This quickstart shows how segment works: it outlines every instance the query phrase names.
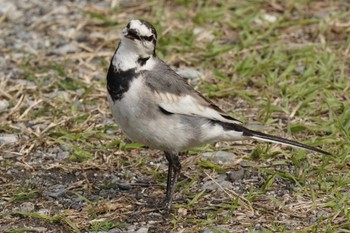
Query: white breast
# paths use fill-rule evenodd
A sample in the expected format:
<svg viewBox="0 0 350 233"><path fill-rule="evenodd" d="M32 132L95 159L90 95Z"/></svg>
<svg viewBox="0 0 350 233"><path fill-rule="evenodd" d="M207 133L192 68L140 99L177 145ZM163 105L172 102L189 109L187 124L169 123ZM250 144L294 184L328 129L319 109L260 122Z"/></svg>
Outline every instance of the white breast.
<svg viewBox="0 0 350 233"><path fill-rule="evenodd" d="M123 94L123 97L119 100L114 102L109 98L110 105L112 110L112 113L117 123L123 128L127 128L131 122L139 117L143 114L143 109L141 108L142 104L142 100L141 98L143 90L144 85L141 78L139 77L133 80L130 84L129 90Z"/></svg>
<svg viewBox="0 0 350 233"><path fill-rule="evenodd" d="M109 100L114 118L120 128L128 138L135 142L141 143L152 148L158 149L175 151L182 150L187 147L192 135L191 131L186 124L182 123L178 115L166 115L160 112L157 105L152 98L152 94L147 88L144 83L142 77L138 77L131 82L129 90L126 92L121 100L113 102L109 96Z"/></svg>

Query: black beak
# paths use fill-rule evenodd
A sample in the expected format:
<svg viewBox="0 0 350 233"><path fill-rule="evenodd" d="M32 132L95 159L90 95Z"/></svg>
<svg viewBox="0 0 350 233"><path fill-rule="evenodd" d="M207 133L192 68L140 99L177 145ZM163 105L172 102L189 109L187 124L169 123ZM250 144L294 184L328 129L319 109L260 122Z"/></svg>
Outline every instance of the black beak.
<svg viewBox="0 0 350 233"><path fill-rule="evenodd" d="M140 40L140 36L138 34L136 30L132 29L127 29L127 35L126 33L125 37L130 39L133 40L137 39Z"/></svg>

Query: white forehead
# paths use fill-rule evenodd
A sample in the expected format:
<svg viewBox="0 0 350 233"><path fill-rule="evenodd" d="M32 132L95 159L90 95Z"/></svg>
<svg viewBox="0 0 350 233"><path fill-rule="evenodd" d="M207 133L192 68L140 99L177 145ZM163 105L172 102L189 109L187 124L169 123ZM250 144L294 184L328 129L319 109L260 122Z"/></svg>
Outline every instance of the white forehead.
<svg viewBox="0 0 350 233"><path fill-rule="evenodd" d="M150 36L152 35L152 31L144 24L139 20L131 20L130 23L130 28L132 29L136 29L140 34L141 35L146 36Z"/></svg>

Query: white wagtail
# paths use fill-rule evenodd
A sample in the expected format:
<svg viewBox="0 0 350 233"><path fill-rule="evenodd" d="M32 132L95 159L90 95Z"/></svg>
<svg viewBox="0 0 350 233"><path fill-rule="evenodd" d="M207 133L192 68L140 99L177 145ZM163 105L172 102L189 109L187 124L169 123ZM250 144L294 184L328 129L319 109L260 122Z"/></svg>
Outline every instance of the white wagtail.
<svg viewBox="0 0 350 233"><path fill-rule="evenodd" d="M264 141L277 143L310 150L326 154L330 154L320 149L294 141L251 130L243 126L241 122L228 115L216 105L193 88L163 61L156 56L156 51L157 34L155 28L149 23L143 20L131 20L122 30L121 40L111 60L107 76L108 97L114 118L127 137L133 141L141 143L148 147L164 151L165 156L168 161L168 171L166 197L163 204L168 211L171 207L175 186L181 168L178 153L193 147L218 141L230 141L254 139Z"/></svg>

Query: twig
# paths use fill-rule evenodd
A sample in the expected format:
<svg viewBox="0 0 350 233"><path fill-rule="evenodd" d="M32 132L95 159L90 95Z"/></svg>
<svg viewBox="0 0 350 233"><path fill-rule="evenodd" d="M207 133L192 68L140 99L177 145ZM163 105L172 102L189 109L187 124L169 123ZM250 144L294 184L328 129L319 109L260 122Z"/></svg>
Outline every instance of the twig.
<svg viewBox="0 0 350 233"><path fill-rule="evenodd" d="M254 211L254 210L250 202L250 201L243 197L242 197L238 194L232 190L228 190L233 194L233 196L229 193L214 179L206 172L204 170L204 172L218 187L227 195L232 199L235 198L232 196L238 197L241 201L242 199L243 203L246 203L246 205L253 213Z"/></svg>

